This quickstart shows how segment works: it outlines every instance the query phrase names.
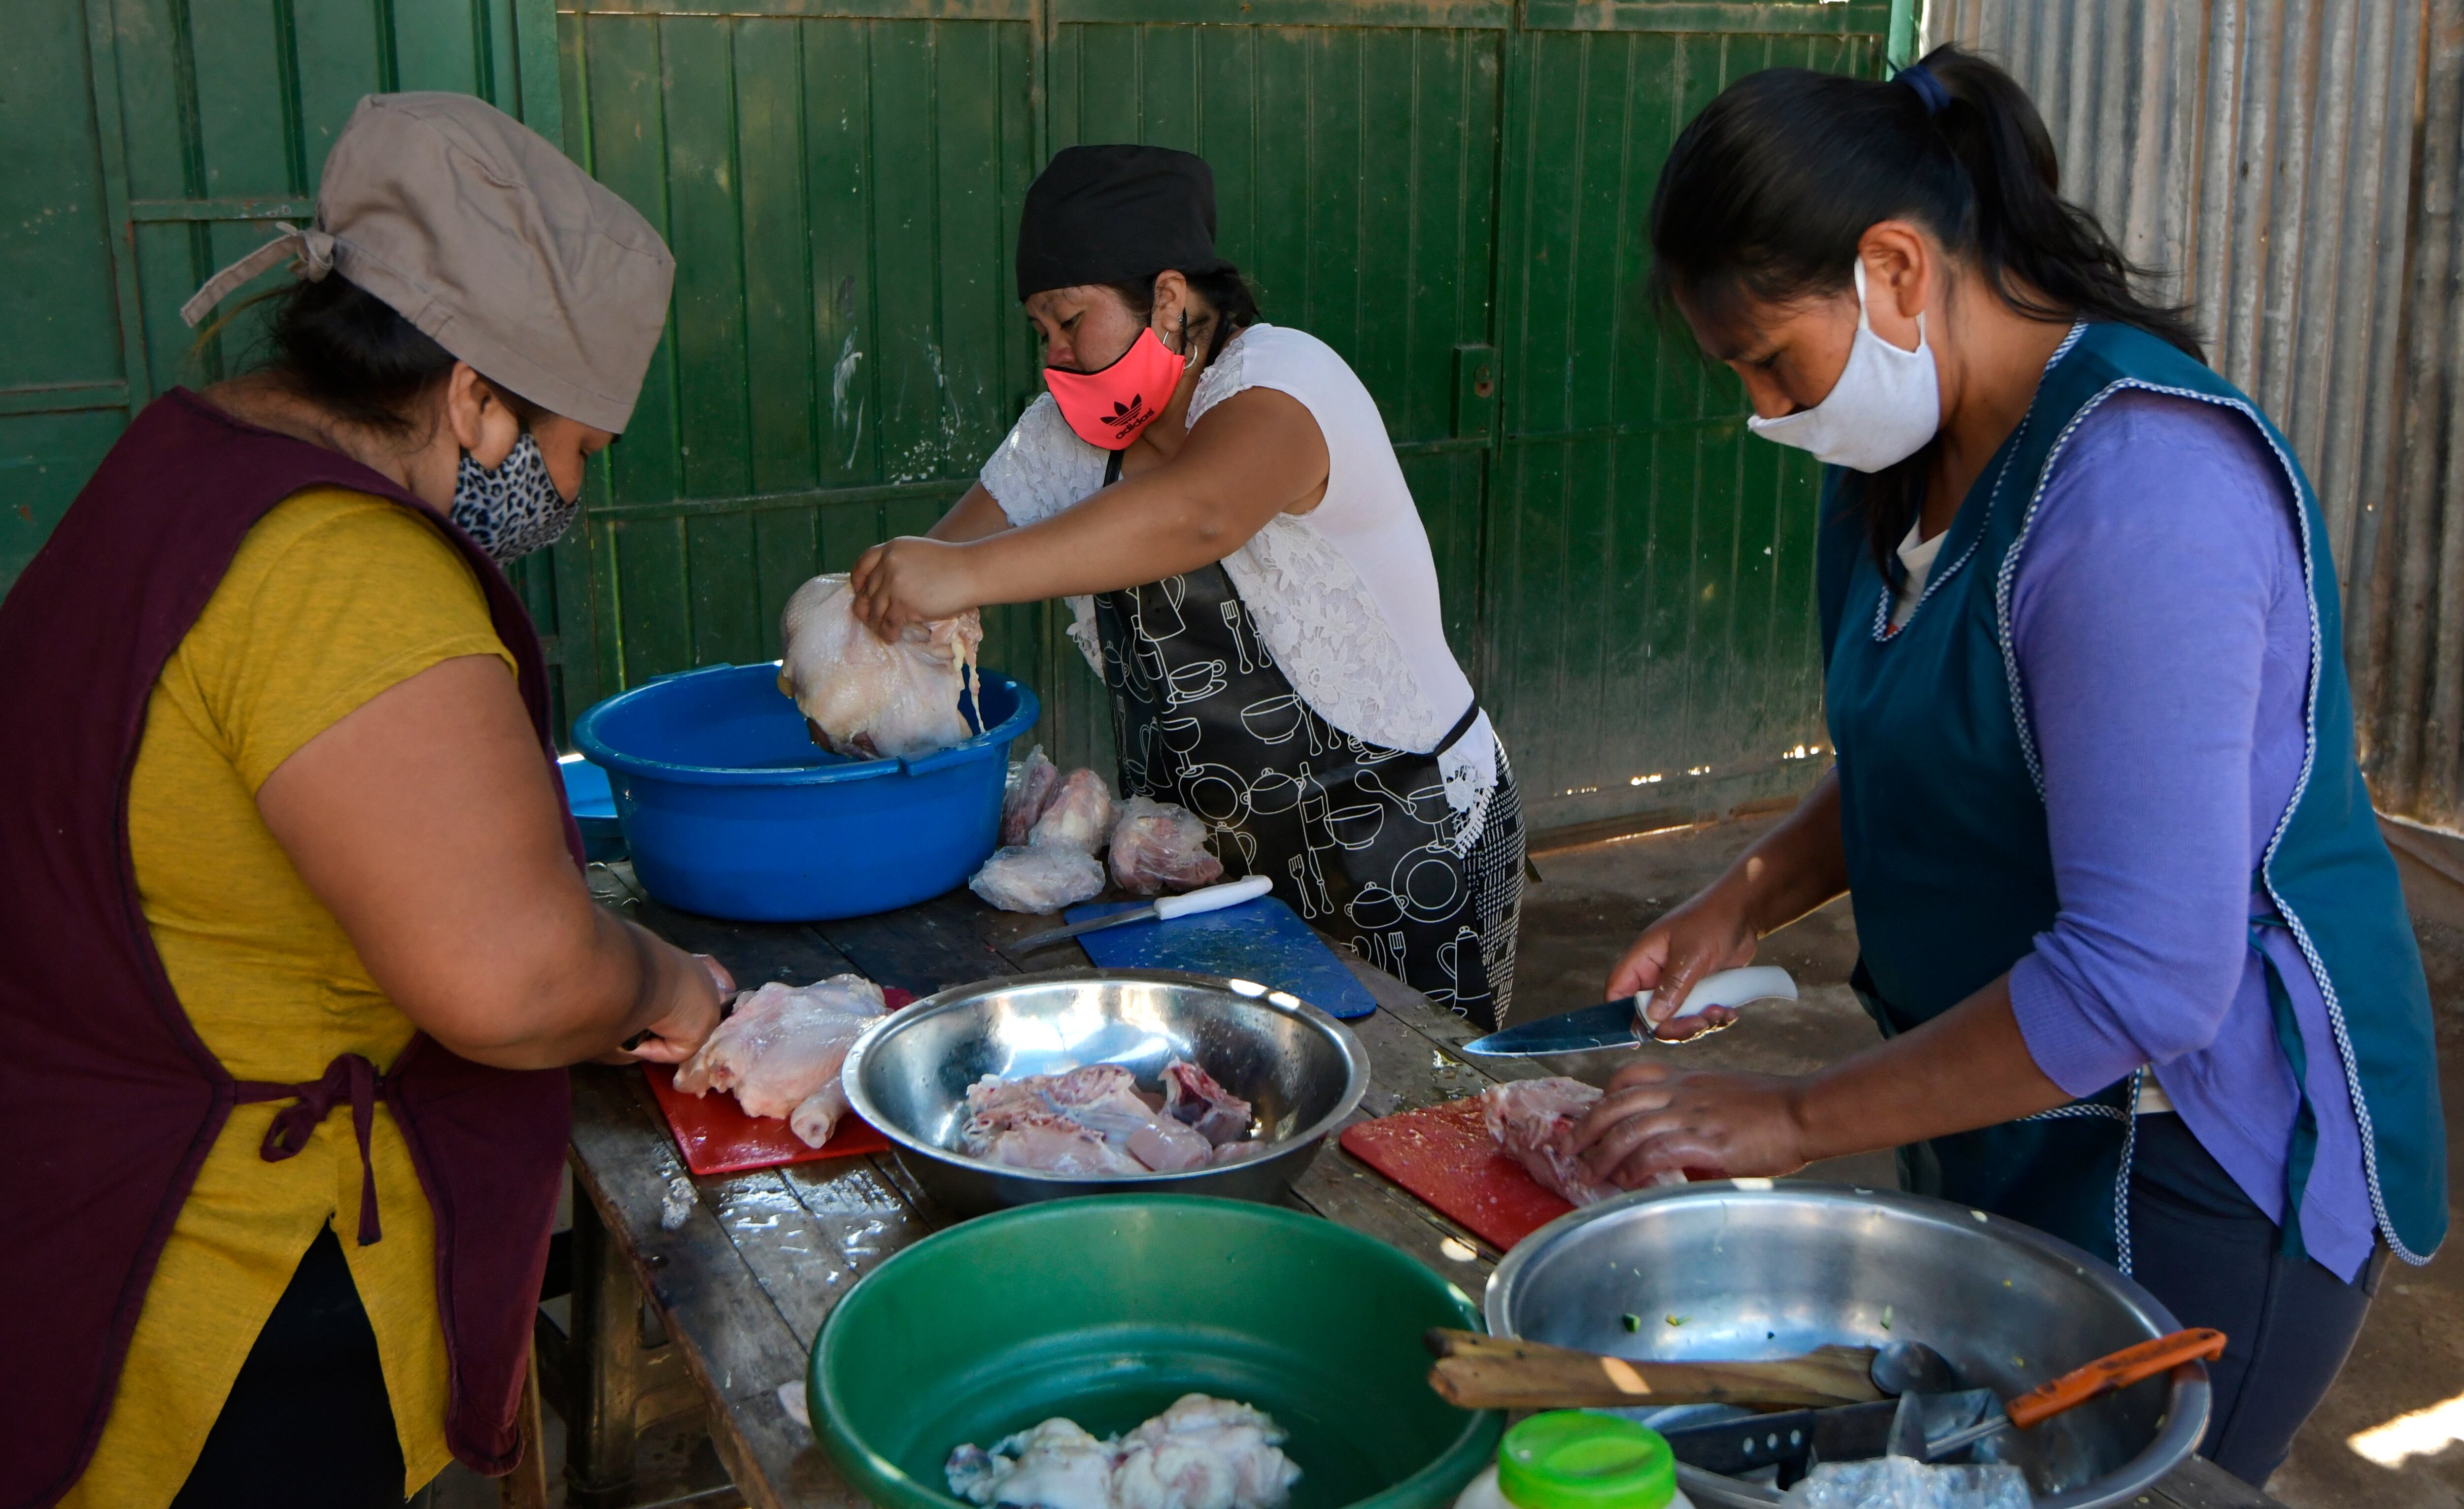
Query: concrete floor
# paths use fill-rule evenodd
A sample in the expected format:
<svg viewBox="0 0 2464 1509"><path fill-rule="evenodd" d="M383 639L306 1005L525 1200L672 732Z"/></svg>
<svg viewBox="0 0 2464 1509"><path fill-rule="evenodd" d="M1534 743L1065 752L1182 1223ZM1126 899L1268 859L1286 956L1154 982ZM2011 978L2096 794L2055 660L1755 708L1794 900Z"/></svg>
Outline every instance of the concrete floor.
<svg viewBox="0 0 2464 1509"><path fill-rule="evenodd" d="M2345 1369L2268 1488L2294 1509L2452 1509L2464 1503L2464 1261L2452 1254L2420 1270L2391 1265ZM1710 880L1775 820L1759 818L1536 855L1544 881L1527 893L1517 968L1517 1020L1598 999L1608 971L1642 927ZM1734 1028L1691 1047L1650 1049L1688 1062L1783 1073L1804 1072L1879 1040L1844 985L1856 954L1853 920L1841 902L1766 940L1761 961L1784 965L1797 976L1806 997L1798 1007L1749 1013ZM2441 1076L2448 1109L2451 1160L2464 1170L2464 886L2401 857L2438 1015ZM2452 1400L2456 1404L2409 1432L2417 1454L2403 1456L2366 1440L2388 1464L2370 1459L2349 1438ZM1894 1173L1886 1153L1814 1167L1808 1176L1888 1184ZM1567 1070L1595 1082L1616 1065L1575 1061Z"/></svg>

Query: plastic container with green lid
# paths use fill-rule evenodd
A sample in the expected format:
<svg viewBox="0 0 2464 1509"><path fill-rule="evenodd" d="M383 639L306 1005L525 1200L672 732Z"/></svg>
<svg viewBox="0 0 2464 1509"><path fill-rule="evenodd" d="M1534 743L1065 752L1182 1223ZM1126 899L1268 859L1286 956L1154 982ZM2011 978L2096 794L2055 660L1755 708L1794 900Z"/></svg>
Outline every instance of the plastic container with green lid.
<svg viewBox="0 0 2464 1509"><path fill-rule="evenodd" d="M1693 1509L1687 1498L1677 1488L1674 1457L1664 1438L1648 1428L1613 1416L1577 1411L1558 1411L1534 1415L1508 1429L1500 1444L1497 1463L1472 1481L1456 1501L1455 1509Z"/></svg>

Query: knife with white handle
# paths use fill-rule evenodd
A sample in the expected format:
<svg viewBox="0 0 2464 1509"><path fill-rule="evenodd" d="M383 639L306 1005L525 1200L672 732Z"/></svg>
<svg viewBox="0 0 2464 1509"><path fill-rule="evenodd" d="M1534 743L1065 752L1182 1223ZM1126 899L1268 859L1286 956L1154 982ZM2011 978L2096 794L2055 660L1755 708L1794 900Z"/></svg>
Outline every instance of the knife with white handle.
<svg viewBox="0 0 2464 1509"><path fill-rule="evenodd" d="M1167 920L1224 908L1265 896L1273 888L1270 877L1253 876L1242 880L1204 887L1184 894L1160 897L1151 903L1076 924L1033 934L1010 946L1012 953L1024 954L1086 933L1126 924L1154 920Z"/></svg>
<svg viewBox="0 0 2464 1509"><path fill-rule="evenodd" d="M1643 1014L1654 993L1643 992L1598 1005L1514 1026L1465 1044L1463 1052L1491 1057L1532 1057L1637 1045L1649 1039L1673 1045L1685 1039L1658 1039ZM1797 987L1785 968L1757 966L1714 973L1698 981L1684 998L1684 1015L1671 1020L1685 1021L1713 1006L1733 1008L1761 999L1797 999Z"/></svg>

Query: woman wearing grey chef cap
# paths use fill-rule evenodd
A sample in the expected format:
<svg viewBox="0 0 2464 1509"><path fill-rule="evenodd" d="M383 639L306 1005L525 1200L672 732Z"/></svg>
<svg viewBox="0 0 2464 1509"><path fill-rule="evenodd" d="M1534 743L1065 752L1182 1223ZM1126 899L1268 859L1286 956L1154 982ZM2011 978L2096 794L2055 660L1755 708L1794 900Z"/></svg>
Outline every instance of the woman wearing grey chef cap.
<svg viewBox="0 0 2464 1509"><path fill-rule="evenodd" d="M859 611L880 630L983 604L1067 598L1077 621L1069 631L1109 690L1123 790L1181 804L1204 820L1227 876L1266 875L1298 915L1460 1015L1491 1027L1508 1012L1526 849L1519 802L1505 750L1447 644L1431 545L1374 397L1339 355L1306 332L1265 323L1242 275L1216 252L1214 177L1201 158L1162 147L1113 144L1065 148L1028 189L1018 237L1017 294L1045 348L1046 385L932 536L877 545L854 570Z"/></svg>
<svg viewBox="0 0 2464 1509"><path fill-rule="evenodd" d="M619 1055L676 1061L717 1022L726 975L591 905L555 774L539 643L499 565L552 541L571 518L585 459L625 426L664 320L673 261L649 225L540 138L473 98L415 93L364 98L327 158L315 219L210 282L186 312L192 323L236 285L288 259L262 366L199 393L176 388L139 414L0 609L0 1135L52 1150L13 1177L26 1207L71 1214L0 1245L0 1285L40 1299L0 1319L0 1410L11 1422L0 1503L396 1505L456 1456L483 1472L508 1470L567 1126L566 1064Z"/></svg>

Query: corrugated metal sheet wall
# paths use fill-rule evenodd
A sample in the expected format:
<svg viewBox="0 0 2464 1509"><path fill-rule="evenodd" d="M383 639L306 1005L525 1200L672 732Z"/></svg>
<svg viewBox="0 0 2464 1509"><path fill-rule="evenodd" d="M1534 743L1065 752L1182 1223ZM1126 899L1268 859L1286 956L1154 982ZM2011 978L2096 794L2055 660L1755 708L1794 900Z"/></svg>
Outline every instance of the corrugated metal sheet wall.
<svg viewBox="0 0 2464 1509"><path fill-rule="evenodd" d="M2208 336L2211 364L2255 398L2291 438L2321 498L2345 606L2344 649L2354 681L2365 762L2383 810L2453 826L2464 796L2464 529L2444 529L2449 501L2464 484L2464 313L2455 306L2455 203L2464 116L2464 0L1927 0L1924 45L1956 40L2003 61L2037 99L2060 151L2067 193L2095 209L2135 260L2165 270Z"/></svg>

